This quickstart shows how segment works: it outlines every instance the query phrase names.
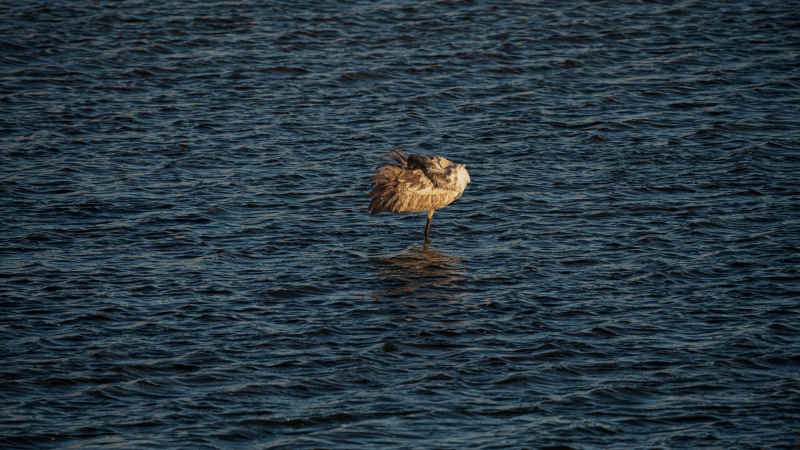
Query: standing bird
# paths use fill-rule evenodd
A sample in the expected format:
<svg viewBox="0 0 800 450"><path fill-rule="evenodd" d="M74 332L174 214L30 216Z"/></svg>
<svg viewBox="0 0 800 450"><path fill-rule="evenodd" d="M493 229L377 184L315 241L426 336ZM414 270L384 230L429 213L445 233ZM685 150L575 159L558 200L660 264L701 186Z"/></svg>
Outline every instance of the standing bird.
<svg viewBox="0 0 800 450"><path fill-rule="evenodd" d="M464 164L456 164L440 156L407 155L398 147L390 154L383 155L395 161L380 165L371 180L375 184L370 194L371 200L369 208L372 215L384 212L392 212L396 213L428 211L425 232L425 241L429 242L430 225L434 210L448 205L460 197L470 181L469 174Z"/></svg>

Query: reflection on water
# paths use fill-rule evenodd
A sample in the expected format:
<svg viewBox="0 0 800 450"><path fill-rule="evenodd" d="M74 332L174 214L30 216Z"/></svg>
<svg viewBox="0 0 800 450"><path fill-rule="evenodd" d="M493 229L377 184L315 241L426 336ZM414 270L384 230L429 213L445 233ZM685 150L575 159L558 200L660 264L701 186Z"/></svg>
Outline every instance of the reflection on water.
<svg viewBox="0 0 800 450"><path fill-rule="evenodd" d="M412 247L401 253L388 256L378 256L369 258L376 278L384 280L385 290L371 292L377 297L421 298L444 297L450 299L457 295L464 280L464 273L462 262L460 258L432 248L428 245L417 247Z"/></svg>

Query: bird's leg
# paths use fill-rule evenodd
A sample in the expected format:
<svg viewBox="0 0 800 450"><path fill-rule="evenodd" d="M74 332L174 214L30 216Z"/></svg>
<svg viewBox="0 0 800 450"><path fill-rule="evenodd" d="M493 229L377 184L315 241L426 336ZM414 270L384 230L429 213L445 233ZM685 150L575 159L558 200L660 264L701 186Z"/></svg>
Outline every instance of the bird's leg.
<svg viewBox="0 0 800 450"><path fill-rule="evenodd" d="M430 209L429 211L428 209L427 221L425 229L425 241L428 242L430 241L429 236L431 224L431 220L433 216L435 210L434 209Z"/></svg>

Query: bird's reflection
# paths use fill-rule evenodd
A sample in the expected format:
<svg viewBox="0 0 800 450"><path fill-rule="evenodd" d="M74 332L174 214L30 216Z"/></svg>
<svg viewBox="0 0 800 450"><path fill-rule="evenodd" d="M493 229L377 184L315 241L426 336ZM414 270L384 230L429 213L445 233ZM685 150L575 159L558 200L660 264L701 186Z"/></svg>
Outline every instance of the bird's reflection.
<svg viewBox="0 0 800 450"><path fill-rule="evenodd" d="M453 290L459 290L465 277L460 258L431 248L427 244L423 246L410 248L399 254L387 256L378 256L370 258L375 274L384 280L386 288L379 293L375 292L378 296L397 297L410 297L425 298L454 295Z"/></svg>

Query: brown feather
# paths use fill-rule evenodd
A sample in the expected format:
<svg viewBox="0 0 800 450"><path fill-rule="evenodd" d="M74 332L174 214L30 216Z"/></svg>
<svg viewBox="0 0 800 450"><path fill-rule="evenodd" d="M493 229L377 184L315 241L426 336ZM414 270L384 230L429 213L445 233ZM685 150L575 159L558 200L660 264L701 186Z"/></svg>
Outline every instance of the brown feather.
<svg viewBox="0 0 800 450"><path fill-rule="evenodd" d="M372 215L384 212L415 212L438 209L447 205L460 197L470 180L468 173L463 165L455 164L444 158L416 155L407 155L398 148L386 156L393 161L380 165L371 180L374 186L370 194L371 200L369 208Z"/></svg>

